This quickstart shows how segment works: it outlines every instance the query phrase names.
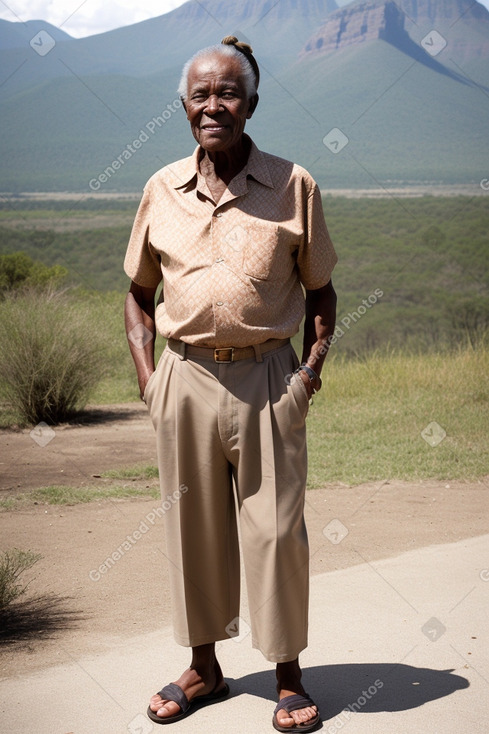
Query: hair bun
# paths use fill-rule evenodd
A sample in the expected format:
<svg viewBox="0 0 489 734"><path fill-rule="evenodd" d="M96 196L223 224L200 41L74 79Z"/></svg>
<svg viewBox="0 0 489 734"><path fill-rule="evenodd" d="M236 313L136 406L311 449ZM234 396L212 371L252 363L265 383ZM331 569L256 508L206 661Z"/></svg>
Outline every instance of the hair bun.
<svg viewBox="0 0 489 734"><path fill-rule="evenodd" d="M252 47L248 44L243 42L240 42L237 37L233 36L227 36L222 39L221 43L225 45L233 45L241 51L248 54L252 55L253 51Z"/></svg>

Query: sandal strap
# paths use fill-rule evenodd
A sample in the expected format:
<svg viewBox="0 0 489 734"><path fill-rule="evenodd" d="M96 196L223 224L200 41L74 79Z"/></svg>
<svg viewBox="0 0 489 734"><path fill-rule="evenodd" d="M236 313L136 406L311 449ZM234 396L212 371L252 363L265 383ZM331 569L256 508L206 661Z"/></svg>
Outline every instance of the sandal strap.
<svg viewBox="0 0 489 734"><path fill-rule="evenodd" d="M281 699L278 703L273 714L277 714L280 710L284 710L288 713L303 708L316 705L306 692L305 696L298 694L287 696Z"/></svg>
<svg viewBox="0 0 489 734"><path fill-rule="evenodd" d="M170 683L163 688L157 694L164 700L169 700L177 703L183 713L184 713L188 710L190 705L187 697L185 693L181 688L181 687L174 683Z"/></svg>

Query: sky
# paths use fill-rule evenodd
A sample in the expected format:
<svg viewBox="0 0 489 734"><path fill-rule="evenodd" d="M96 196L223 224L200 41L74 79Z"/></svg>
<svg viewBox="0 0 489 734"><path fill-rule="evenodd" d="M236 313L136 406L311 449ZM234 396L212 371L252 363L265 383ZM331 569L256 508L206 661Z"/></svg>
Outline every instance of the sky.
<svg viewBox="0 0 489 734"><path fill-rule="evenodd" d="M0 0L0 19L11 21L44 20L60 28L72 36L77 38L95 34L123 26L135 23L164 14L183 4L187 0L116 0L59 0Z"/></svg>
<svg viewBox="0 0 489 734"><path fill-rule="evenodd" d="M0 0L0 18L11 21L44 20L60 28L76 38L95 34L134 23L164 14L183 4L186 0L110 0ZM489 9L489 0L482 0L482 4ZM343 0L338 5L346 4Z"/></svg>

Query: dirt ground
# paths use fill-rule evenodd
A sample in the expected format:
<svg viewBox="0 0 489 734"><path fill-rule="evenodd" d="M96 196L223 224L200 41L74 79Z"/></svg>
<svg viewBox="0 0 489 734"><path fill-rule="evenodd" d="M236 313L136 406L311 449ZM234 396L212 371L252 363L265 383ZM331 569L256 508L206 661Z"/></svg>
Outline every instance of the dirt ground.
<svg viewBox="0 0 489 734"><path fill-rule="evenodd" d="M73 506L31 505L21 510L0 512L0 550L16 547L43 555L30 573L29 594L56 595L68 614L58 629L36 633L21 643L0 645L0 678L24 673L106 649L132 635L156 630L171 623L161 505L156 499L108 500ZM429 481L411 483L387 480L351 488L336 484L307 492L306 513L311 550L311 575L393 556L412 549L474 537L487 533L488 479L473 483ZM54 434L42 426L33 431L0 431L0 496L6 497L40 487L58 484L91 487L108 481L96 476L107 470L138 464L156 464L153 430L144 404L106 406L89 412L77 423L56 427Z"/></svg>

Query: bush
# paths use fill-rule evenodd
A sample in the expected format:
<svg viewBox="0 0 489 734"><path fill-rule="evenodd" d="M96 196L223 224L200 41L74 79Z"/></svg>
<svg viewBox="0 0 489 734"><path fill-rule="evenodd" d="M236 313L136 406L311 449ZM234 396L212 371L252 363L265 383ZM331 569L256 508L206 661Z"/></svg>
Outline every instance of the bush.
<svg viewBox="0 0 489 734"><path fill-rule="evenodd" d="M4 296L6 292L27 286L45 286L58 283L64 279L67 275L67 270L61 266L57 265L50 267L35 261L31 258L22 252L12 254L0 255L0 297Z"/></svg>
<svg viewBox="0 0 489 734"><path fill-rule="evenodd" d="M44 637L72 627L82 618L80 613L66 606L68 599L52 594L46 594L24 597L29 584L19 581L20 576L43 557L39 554L15 548L0 554L0 645L17 644L26 641L37 643Z"/></svg>
<svg viewBox="0 0 489 734"><path fill-rule="evenodd" d="M36 554L30 551L25 551L14 548L3 553L0 562L0 610L4 610L10 604L26 592L27 586L19 583L19 578L21 574L32 567L41 558L41 554Z"/></svg>
<svg viewBox="0 0 489 734"><path fill-rule="evenodd" d="M86 300L78 300L63 293L37 289L8 294L0 305L0 373L1 393L23 422L36 424L42 421L51 424L66 420L85 404L92 390L104 374L104 335L99 322L94 319Z"/></svg>

